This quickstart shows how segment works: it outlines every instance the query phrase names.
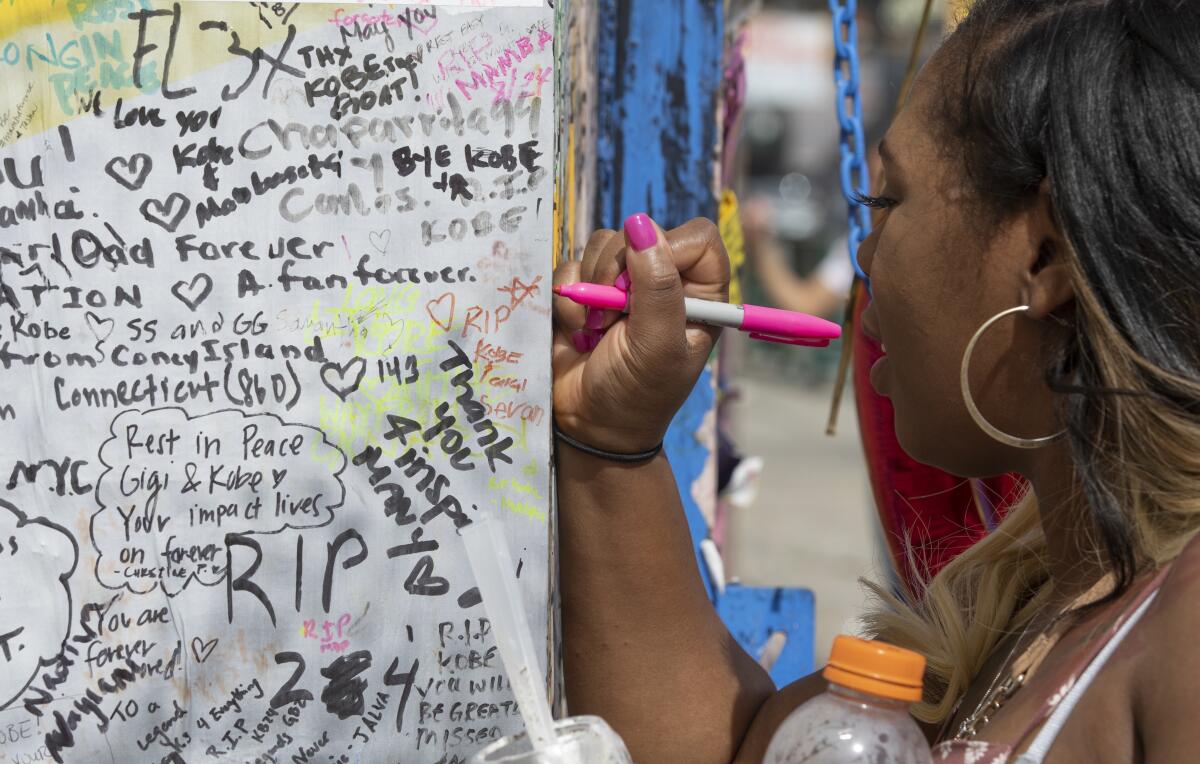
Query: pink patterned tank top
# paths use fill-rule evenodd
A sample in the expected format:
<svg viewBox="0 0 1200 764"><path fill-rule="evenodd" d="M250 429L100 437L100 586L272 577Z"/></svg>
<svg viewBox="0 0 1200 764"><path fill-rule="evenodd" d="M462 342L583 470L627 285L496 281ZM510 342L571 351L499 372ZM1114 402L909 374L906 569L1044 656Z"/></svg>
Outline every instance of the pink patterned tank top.
<svg viewBox="0 0 1200 764"><path fill-rule="evenodd" d="M1169 566L1158 573L1128 606L1124 614L1112 625L1103 639L1098 639L1077 665L1073 666L1058 686L1058 690L1044 703L1020 737L1013 744L985 741L948 740L937 744L932 753L932 762L950 764L1041 764L1076 705L1120 643L1140 619L1155 597L1168 571ZM1014 752L1019 750L1036 730L1037 734L1023 753L1013 758Z"/></svg>

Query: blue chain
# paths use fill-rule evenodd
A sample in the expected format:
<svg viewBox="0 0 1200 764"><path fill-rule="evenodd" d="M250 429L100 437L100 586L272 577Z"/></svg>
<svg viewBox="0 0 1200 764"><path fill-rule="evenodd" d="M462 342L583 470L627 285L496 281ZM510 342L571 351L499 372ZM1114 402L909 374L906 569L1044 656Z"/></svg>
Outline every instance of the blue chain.
<svg viewBox="0 0 1200 764"><path fill-rule="evenodd" d="M842 192L848 207L849 229L849 253L856 275L865 281L867 277L859 265L857 255L860 244L869 235L871 228L870 211L856 200L856 195L869 193L869 178L863 125L860 80L860 63L856 20L857 0L828 0L833 16L835 59L834 72L836 87L836 111L839 128L840 158L839 170Z"/></svg>

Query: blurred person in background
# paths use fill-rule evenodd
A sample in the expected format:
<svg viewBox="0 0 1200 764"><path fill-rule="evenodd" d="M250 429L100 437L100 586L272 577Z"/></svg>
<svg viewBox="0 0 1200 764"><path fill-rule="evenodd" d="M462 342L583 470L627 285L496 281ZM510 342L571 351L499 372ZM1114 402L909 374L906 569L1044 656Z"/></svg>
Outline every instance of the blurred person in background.
<svg viewBox="0 0 1200 764"><path fill-rule="evenodd" d="M807 276L798 275L782 242L776 233L774 204L769 197L754 197L744 203L742 219L746 245L747 258L752 265L756 278L774 306L782 309L823 316L835 315L844 307L854 278L854 271L848 256L848 242L846 237L836 238L815 269Z"/></svg>

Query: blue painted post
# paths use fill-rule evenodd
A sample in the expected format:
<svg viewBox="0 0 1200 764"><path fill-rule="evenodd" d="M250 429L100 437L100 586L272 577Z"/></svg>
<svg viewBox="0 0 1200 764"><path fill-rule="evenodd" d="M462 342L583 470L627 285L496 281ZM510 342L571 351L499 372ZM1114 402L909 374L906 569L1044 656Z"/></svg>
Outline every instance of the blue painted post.
<svg viewBox="0 0 1200 764"><path fill-rule="evenodd" d="M716 218L717 204L713 187L718 136L716 118L722 74L724 21L722 0L601 0L599 59L599 138L597 171L600 190L596 220L617 224L628 215L645 210L662 225L675 226L697 216Z"/></svg>
<svg viewBox="0 0 1200 764"><path fill-rule="evenodd" d="M718 201L714 191L719 137L717 127L724 59L724 0L599 0L597 142L597 195L594 219L598 225L615 228L631 213L647 212L663 227L675 227L694 217L716 218ZM770 672L777 683L783 685L811 671L813 660L813 599L808 591L733 586L719 594L700 552L700 544L711 532L695 498L697 483L714 457L712 438L702 435L716 403L712 371L706 371L674 421L665 446L678 483L697 554L698 569L718 610L735 637L753 656L778 651ZM698 488L716 493L714 484Z"/></svg>
<svg viewBox="0 0 1200 764"><path fill-rule="evenodd" d="M599 16L597 194L595 219L600 226L617 228L627 215L645 211L663 227L675 227L695 217L716 218L717 204L712 189L718 137L716 123L723 54L723 2L719 0L601 0ZM711 445L696 439L697 430L715 404L712 375L707 371L679 414L668 438L667 451L676 475L696 546L709 535L707 525L693 497L693 483L700 477L712 455ZM707 588L713 593L712 583L702 559L698 560Z"/></svg>

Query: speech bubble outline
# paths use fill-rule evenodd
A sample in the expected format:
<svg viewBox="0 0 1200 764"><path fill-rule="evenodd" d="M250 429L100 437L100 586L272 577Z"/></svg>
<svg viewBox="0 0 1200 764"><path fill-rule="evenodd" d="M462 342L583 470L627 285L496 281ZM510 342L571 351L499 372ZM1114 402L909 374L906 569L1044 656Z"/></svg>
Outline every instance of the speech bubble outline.
<svg viewBox="0 0 1200 764"><path fill-rule="evenodd" d="M66 528L43 517L31 518L11 503L0 497L0 510L10 512L16 519L16 530L19 532L29 526L40 526L60 533L69 541L72 555L69 567L56 577L66 596L65 626L62 639L58 642L54 652L50 657L40 656L26 678L19 680L16 684L9 682L10 687L21 685L12 696L4 699L8 692L0 686L0 710L6 709L14 702L20 698L32 683L41 669L53 666L66 649L67 643L70 636L74 604L69 582L79 563L79 545L75 538ZM25 582L21 590L29 591L33 585L28 578L31 573L26 569ZM40 619L42 609L31 611ZM29 544L30 548L46 546ZM16 551L11 556L16 557Z"/></svg>
<svg viewBox="0 0 1200 764"><path fill-rule="evenodd" d="M97 553L94 575L101 586L111 591L128 591L136 595L149 594L160 588L169 599L177 596L194 582L206 587L215 587L223 584L229 571L223 571L214 581L205 581L196 570L191 571L174 592L164 576L156 579L153 584L143 589L136 588L131 579L114 586L107 582L102 567L105 561L105 551L101 547L100 536L105 535L104 529L97 530L97 522L106 512L118 510L115 506L106 505L102 495L108 477L120 463L110 465L104 458L105 446L119 442L118 423L125 417L146 417L163 412L182 416L182 423L187 424L222 415L237 415L244 421L258 418L270 420L282 428L301 428L316 434L320 447L331 450L341 460L338 468L331 472L322 471L322 475L328 475L338 487L337 502L329 501L324 504L325 519L317 524L295 524L286 521L279 527L268 530L243 530L218 528L220 539L228 533L261 536L277 535L287 530L314 530L328 526L335 519L335 511L344 506L346 489L341 477L348 467L349 460L342 449L330 441L323 430L313 425L289 422L271 412L248 413L238 408L225 408L193 416L182 407L164 406L146 410L130 409L119 412L109 425L109 437L102 442L98 450L98 460L105 468L97 480L94 495L98 509L91 517L89 531L93 547ZM167 551L179 535L173 534L164 538ZM158 544L151 547L156 556L156 562L160 562ZM268 468L267 477L279 478ZM158 541L160 533L152 533L152 538Z"/></svg>

